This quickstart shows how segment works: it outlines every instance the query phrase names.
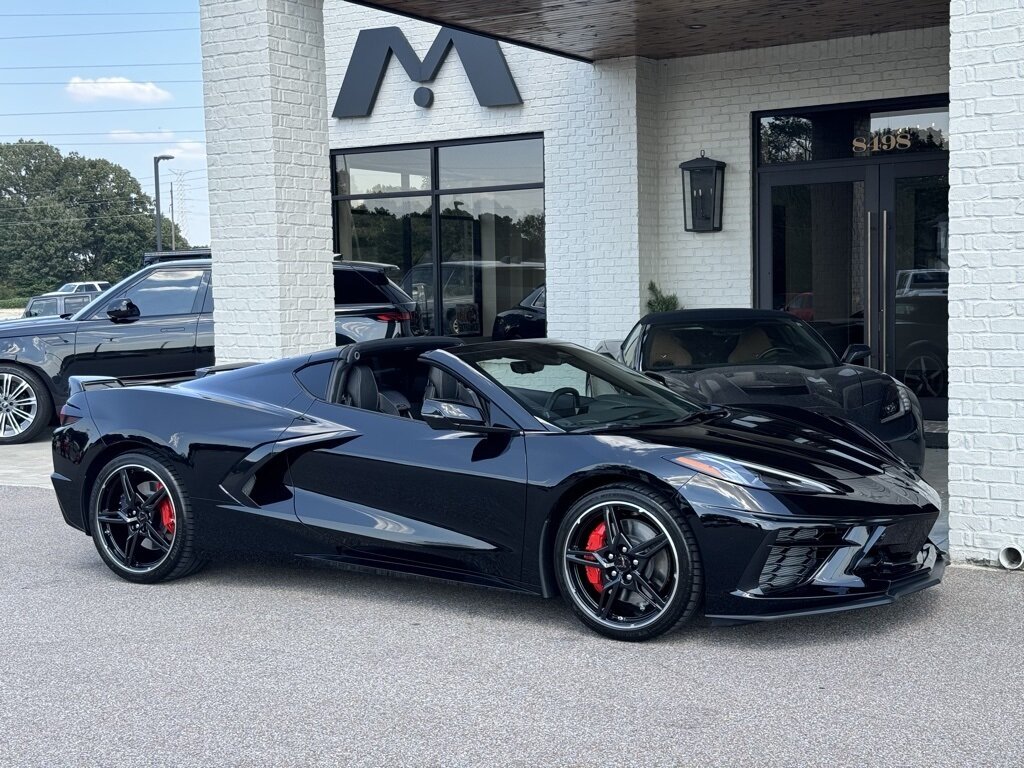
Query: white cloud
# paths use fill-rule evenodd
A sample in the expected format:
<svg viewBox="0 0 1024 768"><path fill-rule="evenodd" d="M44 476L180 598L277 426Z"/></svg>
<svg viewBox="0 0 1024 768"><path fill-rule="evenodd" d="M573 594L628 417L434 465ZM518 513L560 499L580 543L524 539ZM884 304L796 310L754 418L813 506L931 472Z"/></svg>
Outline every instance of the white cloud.
<svg viewBox="0 0 1024 768"><path fill-rule="evenodd" d="M172 142L176 138L174 132L170 131L159 131L141 132L123 129L115 129L109 132L108 137L113 140L127 143L136 142Z"/></svg>
<svg viewBox="0 0 1024 768"><path fill-rule="evenodd" d="M195 161L197 160L205 162L206 158L206 150L205 143L186 139L180 140L172 146L166 148L159 154L167 154L173 156L176 160L185 161Z"/></svg>
<svg viewBox="0 0 1024 768"><path fill-rule="evenodd" d="M171 93L150 82L136 82L124 77L81 78L76 76L72 78L66 87L67 92L75 101L86 102L108 99L147 104L164 102L173 99Z"/></svg>

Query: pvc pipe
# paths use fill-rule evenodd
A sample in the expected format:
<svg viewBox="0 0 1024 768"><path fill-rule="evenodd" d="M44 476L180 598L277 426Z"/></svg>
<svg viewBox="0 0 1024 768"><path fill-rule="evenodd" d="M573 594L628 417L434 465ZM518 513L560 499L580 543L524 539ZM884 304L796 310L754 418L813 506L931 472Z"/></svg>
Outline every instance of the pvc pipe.
<svg viewBox="0 0 1024 768"><path fill-rule="evenodd" d="M1024 569L1024 550L1017 546L1011 545L1002 549L998 555L998 561L1001 566L1008 570L1020 570Z"/></svg>

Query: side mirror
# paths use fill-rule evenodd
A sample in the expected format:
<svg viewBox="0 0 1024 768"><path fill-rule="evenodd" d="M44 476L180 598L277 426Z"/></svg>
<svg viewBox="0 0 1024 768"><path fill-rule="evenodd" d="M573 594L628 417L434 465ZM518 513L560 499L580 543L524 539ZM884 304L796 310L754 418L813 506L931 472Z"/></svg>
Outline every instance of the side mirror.
<svg viewBox="0 0 1024 768"><path fill-rule="evenodd" d="M125 298L111 302L107 308L107 316L113 322L125 322L139 318L141 315L139 308L129 299Z"/></svg>
<svg viewBox="0 0 1024 768"><path fill-rule="evenodd" d="M423 402L421 409L421 418L434 430L450 430L481 433L505 433L511 431L507 428L487 425L483 414L480 409L470 405L426 398Z"/></svg>
<svg viewBox="0 0 1024 768"><path fill-rule="evenodd" d="M854 364L868 359L872 353L870 346L863 344L850 344L843 354L841 359L843 363Z"/></svg>
<svg viewBox="0 0 1024 768"><path fill-rule="evenodd" d="M647 370L648 371L643 371L643 375L648 378L666 387L668 383L666 377L663 375L653 371Z"/></svg>

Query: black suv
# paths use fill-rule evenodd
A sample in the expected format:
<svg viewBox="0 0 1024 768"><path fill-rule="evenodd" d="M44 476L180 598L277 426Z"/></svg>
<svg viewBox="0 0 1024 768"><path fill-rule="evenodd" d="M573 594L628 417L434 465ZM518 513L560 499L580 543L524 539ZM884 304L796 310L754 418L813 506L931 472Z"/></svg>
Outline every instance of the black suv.
<svg viewBox="0 0 1024 768"><path fill-rule="evenodd" d="M191 377L197 368L214 365L213 299L211 285L211 261L207 258L182 260L160 260L130 276L67 319L56 317L0 322L0 445L31 441L51 421L68 396L68 378L77 375L110 375L133 383L160 382ZM387 277L384 265L353 262L334 262L336 344L340 345L360 341L409 335L414 301Z"/></svg>

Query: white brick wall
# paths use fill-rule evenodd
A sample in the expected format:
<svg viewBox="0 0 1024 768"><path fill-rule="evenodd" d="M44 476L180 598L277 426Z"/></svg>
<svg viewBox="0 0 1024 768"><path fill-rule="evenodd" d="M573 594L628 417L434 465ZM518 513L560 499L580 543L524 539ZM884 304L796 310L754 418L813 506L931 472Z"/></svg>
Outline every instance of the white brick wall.
<svg viewBox="0 0 1024 768"><path fill-rule="evenodd" d="M659 270L663 289L678 293L682 305L690 308L752 305L752 111L942 93L948 89L948 28L939 27L719 54L660 62L658 74L661 98L658 112L660 189ZM679 163L697 157L703 148L709 156L727 163L722 233L685 233L683 227L683 201Z"/></svg>
<svg viewBox="0 0 1024 768"><path fill-rule="evenodd" d="M334 343L327 129L327 107L321 0L201 0L205 117L207 129L217 357L219 363L273 358L319 349Z"/></svg>
<svg viewBox="0 0 1024 768"><path fill-rule="evenodd" d="M951 546L955 558L993 564L1001 548L1011 544L1024 548L1024 4L1019 0L955 0L951 3L950 156L950 283L949 298L950 432L949 471Z"/></svg>

